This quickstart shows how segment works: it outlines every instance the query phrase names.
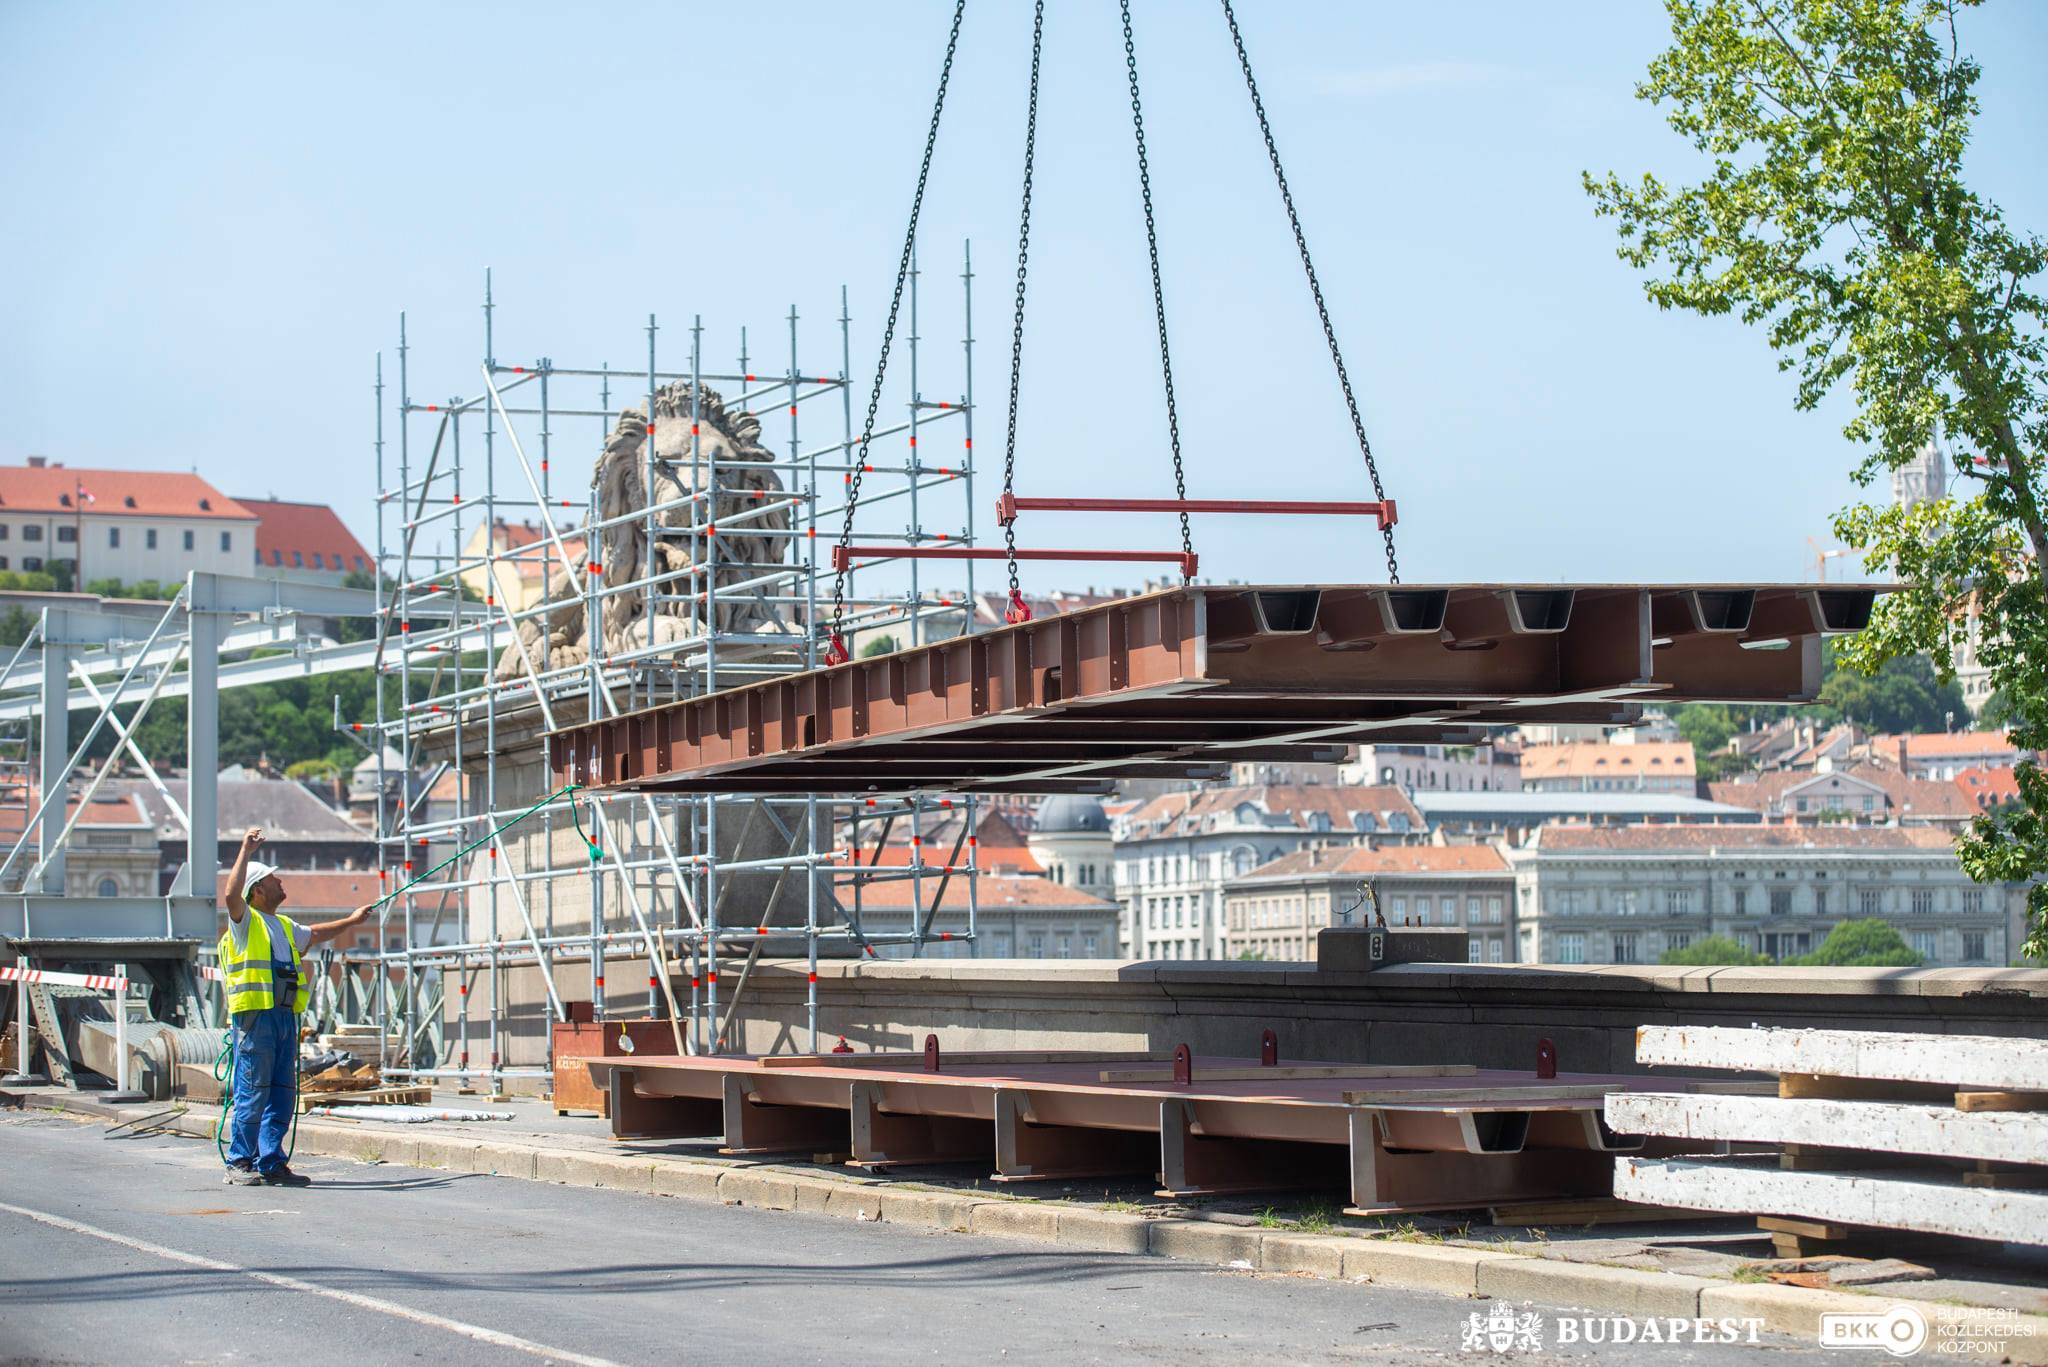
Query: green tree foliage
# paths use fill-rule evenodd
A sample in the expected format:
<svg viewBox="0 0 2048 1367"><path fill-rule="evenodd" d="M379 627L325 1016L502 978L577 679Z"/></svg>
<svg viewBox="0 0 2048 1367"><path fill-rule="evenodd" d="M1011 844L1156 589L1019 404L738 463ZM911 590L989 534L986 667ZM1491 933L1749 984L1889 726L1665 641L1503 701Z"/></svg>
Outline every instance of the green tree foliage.
<svg viewBox="0 0 2048 1367"><path fill-rule="evenodd" d="M1653 59L1638 96L1657 105L1706 162L1698 184L1669 186L1653 176L1584 178L1599 213L1617 220L1623 260L1649 273L1645 292L1658 307L1737 317L1763 328L1781 368L1798 374L1797 404L1809 410L1846 381L1855 403L1845 434L1865 453L1856 475L1866 486L1941 437L1963 492L1909 508L1869 502L1842 512L1836 530L1874 572L1892 571L1910 588L1881 599L1872 625L1847 650L1871 674L1891 657L1929 652L1938 678L1952 678L1954 653L1974 617L1978 657L2008 696L2014 741L2024 750L2048 749L2048 489L2048 305L2033 286L2048 260L2040 238L2010 229L1997 206L1965 184L1962 161L1977 107L1978 63L1961 54L1956 18L1969 0L1667 0L1673 44ZM1958 849L1964 868L1978 881L2029 880L2030 955L2048 950L2048 777L2032 763L2019 767L2020 805L1978 818Z"/></svg>
<svg viewBox="0 0 2048 1367"><path fill-rule="evenodd" d="M861 648L860 655L864 658L874 657L893 653L901 647L894 636L885 634L872 639Z"/></svg>
<svg viewBox="0 0 2048 1367"><path fill-rule="evenodd" d="M168 600L175 597L185 585L182 580L166 584L153 579L126 583L116 578L102 578L86 582L85 591L100 597L113 598Z"/></svg>
<svg viewBox="0 0 2048 1367"><path fill-rule="evenodd" d="M51 592L57 590L57 581L54 576L46 572L0 571L0 590L40 592Z"/></svg>
<svg viewBox="0 0 2048 1367"><path fill-rule="evenodd" d="M1836 925L1818 948L1811 953L1786 959L1787 964L1827 966L1882 966L1915 967L1922 964L1923 958L1908 946L1896 930L1880 919L1847 920Z"/></svg>
<svg viewBox="0 0 2048 1367"><path fill-rule="evenodd" d="M1875 674L1864 673L1857 658L1839 660L1827 676L1818 699L1820 714L1829 722L1848 721L1875 733L1938 732L1969 723L1967 704L1954 678L1940 679L1929 656L1918 652L1884 659Z"/></svg>
<svg viewBox="0 0 2048 1367"><path fill-rule="evenodd" d="M1695 966L1733 965L1746 966L1771 964L1772 960L1767 956L1749 949L1730 937L1716 935L1697 940L1682 948L1667 950L1660 956L1660 963L1666 965Z"/></svg>
<svg viewBox="0 0 2048 1367"><path fill-rule="evenodd" d="M18 604L8 606L4 614L0 614L0 644L10 648L18 647L25 641L38 620Z"/></svg>

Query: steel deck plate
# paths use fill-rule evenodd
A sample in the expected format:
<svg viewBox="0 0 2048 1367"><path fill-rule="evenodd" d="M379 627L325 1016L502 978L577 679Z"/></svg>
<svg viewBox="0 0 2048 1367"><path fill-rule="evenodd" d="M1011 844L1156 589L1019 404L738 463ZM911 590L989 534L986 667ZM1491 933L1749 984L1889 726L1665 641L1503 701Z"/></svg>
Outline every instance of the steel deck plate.
<svg viewBox="0 0 2048 1367"><path fill-rule="evenodd" d="M1644 701L1808 702L1819 692L1823 635L1863 629L1883 585L1481 586L1198 586L1167 590L566 728L547 736L548 762L559 780L607 790L868 793L931 791L1076 791L1131 777L1215 777L1234 760L1326 760L1351 743L1471 743L1496 726L1545 721L1612 723L1635 720Z"/></svg>

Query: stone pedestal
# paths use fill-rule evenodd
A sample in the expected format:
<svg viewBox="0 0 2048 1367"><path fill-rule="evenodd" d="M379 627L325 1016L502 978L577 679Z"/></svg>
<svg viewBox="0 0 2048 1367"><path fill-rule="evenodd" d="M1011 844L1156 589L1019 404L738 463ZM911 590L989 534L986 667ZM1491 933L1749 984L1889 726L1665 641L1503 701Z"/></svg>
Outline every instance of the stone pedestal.
<svg viewBox="0 0 2048 1367"><path fill-rule="evenodd" d="M1319 931L1316 966L1319 971L1362 972L1397 963L1464 963L1468 958L1468 942L1464 930L1456 928L1431 929L1417 928L1333 927Z"/></svg>

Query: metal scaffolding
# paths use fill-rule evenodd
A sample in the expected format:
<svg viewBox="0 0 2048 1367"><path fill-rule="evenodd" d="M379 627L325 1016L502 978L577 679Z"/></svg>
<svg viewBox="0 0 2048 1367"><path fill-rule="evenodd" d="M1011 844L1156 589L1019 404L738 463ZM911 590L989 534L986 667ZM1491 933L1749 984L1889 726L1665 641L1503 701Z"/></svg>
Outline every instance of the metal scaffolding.
<svg viewBox="0 0 2048 1367"><path fill-rule="evenodd" d="M553 1022L570 1020L557 971L587 972L594 1019L607 1018L606 960L645 959L653 1015L671 1017L680 1052L723 1051L748 970L768 951L810 961L809 1047L819 1046L816 964L821 954L974 952L975 844L960 867L923 864L924 826L942 815L975 829L975 800L917 793L851 806L812 794L591 794L548 790L540 737L561 727L812 668L821 663L821 600L830 603L830 554L861 445L851 399L852 319L841 288L837 364L824 371L800 360L798 310L787 311L787 355L770 362L740 333L735 370L707 370L702 318L690 320L686 367L661 368L659 319L647 316L644 365L511 363L498 356L501 309L486 272L482 366L466 394L435 403L417 399L419 367L400 315L395 384L376 368L377 637L370 652L378 677L376 715L336 721L377 757L380 886L408 889L389 906L379 947L338 955L340 1012L378 1025L385 1075L505 1090L509 1080L545 1077L550 1064L507 1061L508 975L529 969ZM918 275L912 270L902 418L875 431L862 472L888 481L861 499L864 539L899 546L974 544L972 265L963 247L958 391L929 398L920 356ZM931 588L914 559L865 567L849 593L845 629L914 646L969 631L975 611L971 561L964 590ZM645 402L644 507L603 510L597 487L569 489L563 461L590 436L615 443L625 405ZM758 438L773 459L724 460L699 433L705 385L717 387L728 411L784 420ZM863 931L860 887L883 878L911 880L917 909L906 929ZM656 398L680 381L690 403L687 455L657 455ZM907 867L860 857L863 837L881 828L879 843L907 825L914 853ZM549 626L566 609L581 616L583 649L558 658ZM955 420L961 433L957 462L929 463L931 428ZM965 888L966 934L933 929L949 887ZM458 776L451 801L430 802L417 777L436 764ZM780 548L752 561L725 552L735 533ZM610 620L647 623L646 641L607 641ZM726 625L733 604L772 621L772 631ZM608 550L631 541L635 574L616 573ZM529 518L537 525L523 545L496 529ZM533 601L511 601L505 587L540 583ZM654 496L662 472L684 487L679 497ZM869 526L900 509L900 529ZM767 474L780 489L741 488ZM900 461L879 454L901 437Z"/></svg>

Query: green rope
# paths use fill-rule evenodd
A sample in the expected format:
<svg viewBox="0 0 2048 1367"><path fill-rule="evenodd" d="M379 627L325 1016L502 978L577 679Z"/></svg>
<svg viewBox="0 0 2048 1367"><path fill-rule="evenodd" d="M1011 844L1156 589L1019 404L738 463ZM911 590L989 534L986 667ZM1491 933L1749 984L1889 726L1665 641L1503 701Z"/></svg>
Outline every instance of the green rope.
<svg viewBox="0 0 2048 1367"><path fill-rule="evenodd" d="M501 825L496 827L399 888L368 905L373 909L393 900L559 799L576 791L582 786L571 781ZM222 1112L216 1131L217 1152L225 1165L225 1137L228 1130L233 1099L234 1030L231 1018L222 1050L214 1065L214 1078L222 1084ZM295 1151L298 1117L297 1059L295 1048L291 1069L293 1097L293 1118L285 1156L287 1165ZM588 847L593 865L602 858L602 849L584 833L573 799L569 805L577 832Z"/></svg>
<svg viewBox="0 0 2048 1367"><path fill-rule="evenodd" d="M501 825L493 829L394 891L379 898L369 905L375 908L395 899L476 849L486 844L558 799L579 789L581 785L572 782L566 784ZM600 848L585 837L594 863L601 857ZM584 836L573 800L569 805L579 836Z"/></svg>

